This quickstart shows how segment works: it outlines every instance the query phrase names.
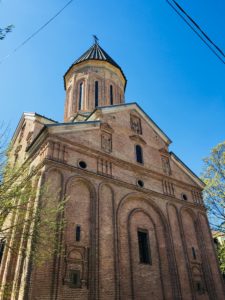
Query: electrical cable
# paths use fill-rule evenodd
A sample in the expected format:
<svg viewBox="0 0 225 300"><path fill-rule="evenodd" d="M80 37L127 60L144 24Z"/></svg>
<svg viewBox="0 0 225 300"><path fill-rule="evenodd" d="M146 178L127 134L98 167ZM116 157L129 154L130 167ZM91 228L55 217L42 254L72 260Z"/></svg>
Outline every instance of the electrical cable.
<svg viewBox="0 0 225 300"><path fill-rule="evenodd" d="M26 39L20 44L10 53L0 60L0 64L5 60L8 58L22 47L27 43L40 32L50 23L66 9L74 0L70 0L52 17L38 29Z"/></svg>
<svg viewBox="0 0 225 300"><path fill-rule="evenodd" d="M187 17L199 30L210 43L221 53L221 55L225 57L225 55L221 49L212 41L209 37L201 28L186 12L185 11L176 1L172 0L176 5Z"/></svg>
<svg viewBox="0 0 225 300"><path fill-rule="evenodd" d="M217 50L225 59L225 55L224 53L208 36L201 28L185 11L176 1L172 0L178 8L178 9L172 5L169 0L166 0L166 1L172 8L185 22L195 33L205 44L217 57L223 64L225 64L225 60L223 60L221 56L215 51ZM195 25L193 27L187 20L181 13L181 12ZM196 29L196 28L203 34L201 35ZM202 36L203 35L207 40L206 41ZM212 47L216 48L216 50L212 48ZM208 41L210 43L207 43L207 41ZM210 45L213 45L213 47L212 46Z"/></svg>

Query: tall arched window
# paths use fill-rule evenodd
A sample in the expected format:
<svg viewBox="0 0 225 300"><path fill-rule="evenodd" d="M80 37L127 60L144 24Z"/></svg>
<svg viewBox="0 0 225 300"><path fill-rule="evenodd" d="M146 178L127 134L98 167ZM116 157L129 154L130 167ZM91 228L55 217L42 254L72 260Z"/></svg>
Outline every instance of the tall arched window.
<svg viewBox="0 0 225 300"><path fill-rule="evenodd" d="M110 105L113 105L113 87L114 86L110 85Z"/></svg>
<svg viewBox="0 0 225 300"><path fill-rule="evenodd" d="M83 82L81 82L79 86L79 101L78 110L81 110L83 107Z"/></svg>
<svg viewBox="0 0 225 300"><path fill-rule="evenodd" d="M142 149L140 145L136 145L135 147L136 153L136 161L139 163L143 164L143 153Z"/></svg>
<svg viewBox="0 0 225 300"><path fill-rule="evenodd" d="M98 85L98 81L95 81L95 107L99 106L98 105L99 95Z"/></svg>

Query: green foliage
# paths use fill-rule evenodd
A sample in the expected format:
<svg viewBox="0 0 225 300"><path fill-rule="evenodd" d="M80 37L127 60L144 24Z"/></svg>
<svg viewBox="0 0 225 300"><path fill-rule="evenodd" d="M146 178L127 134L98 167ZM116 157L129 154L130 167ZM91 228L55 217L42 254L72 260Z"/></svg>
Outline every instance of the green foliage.
<svg viewBox="0 0 225 300"><path fill-rule="evenodd" d="M217 249L217 253L219 261L220 268L223 275L225 275L225 242L224 242L220 245L218 245Z"/></svg>
<svg viewBox="0 0 225 300"><path fill-rule="evenodd" d="M44 183L39 173L39 167L30 169L30 160L15 164L11 158L14 150L4 145L3 141L7 130L0 135L0 225L0 242L4 241L5 247L14 253L26 257L27 253L33 257L33 263L42 264L54 255L60 254L62 250L59 246L58 240L60 239L61 233L64 227L63 214L65 200L61 198L61 190L53 190L49 182ZM14 242L10 242L10 236L14 236Z"/></svg>
<svg viewBox="0 0 225 300"><path fill-rule="evenodd" d="M3 40L6 36L8 33L12 32L12 31L14 27L14 25L8 25L8 26L4 28L0 28L0 40Z"/></svg>
<svg viewBox="0 0 225 300"><path fill-rule="evenodd" d="M225 142L219 144L211 150L210 156L205 159L204 160L205 165L203 174L202 179L206 185L204 192L204 199L206 206L208 210L208 214L211 227L216 230L223 232L225 232L225 225L224 227L225 221Z"/></svg>

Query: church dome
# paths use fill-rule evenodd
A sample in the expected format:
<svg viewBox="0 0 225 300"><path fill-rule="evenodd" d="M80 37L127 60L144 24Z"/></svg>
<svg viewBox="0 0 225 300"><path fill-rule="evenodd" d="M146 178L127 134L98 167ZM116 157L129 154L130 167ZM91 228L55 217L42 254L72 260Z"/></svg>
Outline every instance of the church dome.
<svg viewBox="0 0 225 300"><path fill-rule="evenodd" d="M115 67L119 69L123 76L125 80L125 82L127 82L126 76L124 74L121 68L101 46L99 45L98 40L95 36L95 41L93 45L84 53L76 60L74 62L67 71L64 76L64 80L66 76L73 67L74 66L86 61L92 61L92 60L108 62L109 63ZM126 83L125 85L126 88Z"/></svg>
<svg viewBox="0 0 225 300"><path fill-rule="evenodd" d="M99 106L105 106L123 104L124 102L124 96L127 80L121 68L100 46L96 37L95 38L95 42L90 48L73 63L64 76L64 82L66 93L66 98L64 120L67 121L71 121L77 113L89 113Z"/></svg>

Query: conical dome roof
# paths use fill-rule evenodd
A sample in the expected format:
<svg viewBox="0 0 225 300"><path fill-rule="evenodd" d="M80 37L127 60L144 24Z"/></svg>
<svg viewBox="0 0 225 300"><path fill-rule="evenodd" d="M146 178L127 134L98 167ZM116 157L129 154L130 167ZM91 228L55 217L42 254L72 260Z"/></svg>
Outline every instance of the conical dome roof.
<svg viewBox="0 0 225 300"><path fill-rule="evenodd" d="M73 63L64 76L64 79L66 75L74 65L76 65L85 61L93 60L104 61L109 63L114 66L120 70L126 82L127 82L126 78L121 68L106 52L102 49L96 39L95 42L83 55L82 55ZM126 87L126 83L125 83L125 84Z"/></svg>
<svg viewBox="0 0 225 300"><path fill-rule="evenodd" d="M108 62L118 68L120 68L118 64L102 49L98 43L94 43L87 51L74 62L74 64L77 64L84 61L89 60L97 60L104 61Z"/></svg>

